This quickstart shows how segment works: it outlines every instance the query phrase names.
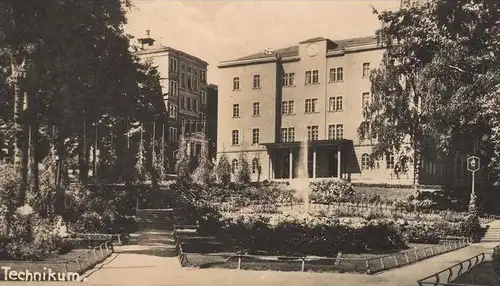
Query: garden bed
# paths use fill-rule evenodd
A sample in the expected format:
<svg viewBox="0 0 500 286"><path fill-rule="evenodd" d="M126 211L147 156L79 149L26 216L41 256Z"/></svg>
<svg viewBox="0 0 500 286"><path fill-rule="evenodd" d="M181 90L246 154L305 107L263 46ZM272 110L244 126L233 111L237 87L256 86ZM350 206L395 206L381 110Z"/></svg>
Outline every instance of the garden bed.
<svg viewBox="0 0 500 286"><path fill-rule="evenodd" d="M78 248L72 249L65 253L61 254L39 261L24 261L0 260L0 264L3 267L11 267L11 270L20 271L24 271L28 270L32 273L37 272L44 273L48 273L49 269L54 272L63 273L69 273L66 275L72 275L79 274L75 276L66 277L64 278L70 280L74 277L76 278L99 263L103 261L113 253L113 247L111 243L105 242L96 247L88 248ZM5 281L5 271L0 271L0 280Z"/></svg>

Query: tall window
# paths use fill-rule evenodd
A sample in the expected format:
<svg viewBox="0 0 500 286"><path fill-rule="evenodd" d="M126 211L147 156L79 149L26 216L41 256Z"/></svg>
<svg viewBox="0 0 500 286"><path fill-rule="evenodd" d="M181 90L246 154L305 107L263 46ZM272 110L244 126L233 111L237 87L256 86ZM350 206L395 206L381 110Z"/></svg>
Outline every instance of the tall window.
<svg viewBox="0 0 500 286"><path fill-rule="evenodd" d="M170 91L173 96L177 96L178 92L178 84L177 82L172 80L171 82L170 80Z"/></svg>
<svg viewBox="0 0 500 286"><path fill-rule="evenodd" d="M170 118L175 118L173 119L177 118L177 106L172 104L170 104L169 107L169 114Z"/></svg>
<svg viewBox="0 0 500 286"><path fill-rule="evenodd" d="M202 104L207 104L207 100L206 91L202 91L204 90L200 91L201 95L201 100Z"/></svg>
<svg viewBox="0 0 500 286"><path fill-rule="evenodd" d="M370 72L370 63L363 63L362 70L362 76L364 77L368 77Z"/></svg>
<svg viewBox="0 0 500 286"><path fill-rule="evenodd" d="M317 70L313 70L312 73L312 83L315 84L319 83L319 71Z"/></svg>
<svg viewBox="0 0 500 286"><path fill-rule="evenodd" d="M334 82L343 81L343 68L341 67L337 67L339 68L330 68L329 75L329 82Z"/></svg>
<svg viewBox="0 0 500 286"><path fill-rule="evenodd" d="M240 82L239 77L234 77L233 80L233 90L240 90Z"/></svg>
<svg viewBox="0 0 500 286"><path fill-rule="evenodd" d="M198 86L199 88L198 83L198 79L195 77L193 77L193 89L194 91L198 91Z"/></svg>
<svg viewBox="0 0 500 286"><path fill-rule="evenodd" d="M206 84L206 71L202 70L200 70L200 82L204 84Z"/></svg>
<svg viewBox="0 0 500 286"><path fill-rule="evenodd" d="M287 128L281 128L281 142L294 142L295 140L295 128L293 127L289 127Z"/></svg>
<svg viewBox="0 0 500 286"><path fill-rule="evenodd" d="M331 140L338 140L343 139L343 124L332 124L328 126L328 138Z"/></svg>
<svg viewBox="0 0 500 286"><path fill-rule="evenodd" d="M261 87L260 76L261 75L254 75L253 78L253 88L256 89L260 88Z"/></svg>
<svg viewBox="0 0 500 286"><path fill-rule="evenodd" d="M187 100L187 105L186 109L190 111L192 110L192 99L188 97Z"/></svg>
<svg viewBox="0 0 500 286"><path fill-rule="evenodd" d="M186 88L186 75L185 73L181 73L181 78L180 76L181 82L181 86L182 88Z"/></svg>
<svg viewBox="0 0 500 286"><path fill-rule="evenodd" d="M389 153L386 154L386 169L390 169L390 170L394 169L395 165L395 161L394 154L389 152Z"/></svg>
<svg viewBox="0 0 500 286"><path fill-rule="evenodd" d="M254 102L253 105L253 116L259 116L260 114L260 103L258 102Z"/></svg>
<svg viewBox="0 0 500 286"><path fill-rule="evenodd" d="M337 70L337 80L335 81L341 82L339 81L343 81L343 67L338 67Z"/></svg>
<svg viewBox="0 0 500 286"><path fill-rule="evenodd" d="M369 154L364 153L361 157L361 170L367 170L371 169L371 159Z"/></svg>
<svg viewBox="0 0 500 286"><path fill-rule="evenodd" d="M312 83L312 72L310 71L306 71L305 74L305 84L307 85Z"/></svg>
<svg viewBox="0 0 500 286"><path fill-rule="evenodd" d="M370 93L366 92L362 93L362 108L363 110L369 106L370 102Z"/></svg>
<svg viewBox="0 0 500 286"><path fill-rule="evenodd" d="M338 96L336 97L330 97L329 100L329 112L333 112L342 111L343 109L343 98L342 96Z"/></svg>
<svg viewBox="0 0 500 286"><path fill-rule="evenodd" d="M308 137L308 141L314 141L318 140L319 134L319 126L315 125L316 126L307 126Z"/></svg>
<svg viewBox="0 0 500 286"><path fill-rule="evenodd" d="M252 144L259 144L260 140L260 130L257 128L253 129L252 130Z"/></svg>
<svg viewBox="0 0 500 286"><path fill-rule="evenodd" d="M233 117L236 118L240 116L240 113L239 104L233 104Z"/></svg>
<svg viewBox="0 0 500 286"><path fill-rule="evenodd" d="M233 159L231 165L231 171L234 175L238 169L239 166L238 161L237 159Z"/></svg>
<svg viewBox="0 0 500 286"><path fill-rule="evenodd" d="M196 112L200 111L199 110L198 100L197 99L193 99L193 110Z"/></svg>
<svg viewBox="0 0 500 286"><path fill-rule="evenodd" d="M283 76L283 85L284 87L288 87L295 86L295 73L285 73Z"/></svg>
<svg viewBox="0 0 500 286"><path fill-rule="evenodd" d="M294 101L292 100L290 101L283 101L282 104L282 115L289 115L294 114Z"/></svg>
<svg viewBox="0 0 500 286"><path fill-rule="evenodd" d="M318 99L306 99L305 102L305 113L313 113L317 112L317 107Z"/></svg>
<svg viewBox="0 0 500 286"><path fill-rule="evenodd" d="M187 75L187 85L188 89L192 90L193 88L192 76L191 75Z"/></svg>
<svg viewBox="0 0 500 286"><path fill-rule="evenodd" d="M204 123L206 119L206 114L204 113L200 113L200 122L201 120L203 124Z"/></svg>
<svg viewBox="0 0 500 286"><path fill-rule="evenodd" d="M169 130L169 141L173 143L173 142L177 142L177 128L173 127L170 127Z"/></svg>
<svg viewBox="0 0 500 286"><path fill-rule="evenodd" d="M177 72L177 59L173 58L170 58L170 71Z"/></svg>
<svg viewBox="0 0 500 286"><path fill-rule="evenodd" d="M179 100L180 102L180 107L181 109L185 109L185 97L183 96L181 96Z"/></svg>
<svg viewBox="0 0 500 286"><path fill-rule="evenodd" d="M252 161L252 173L254 174L258 172L259 166L259 162L258 158L254 158Z"/></svg>
<svg viewBox="0 0 500 286"><path fill-rule="evenodd" d="M239 130L232 130L232 136L231 141L233 146L235 146L239 145Z"/></svg>

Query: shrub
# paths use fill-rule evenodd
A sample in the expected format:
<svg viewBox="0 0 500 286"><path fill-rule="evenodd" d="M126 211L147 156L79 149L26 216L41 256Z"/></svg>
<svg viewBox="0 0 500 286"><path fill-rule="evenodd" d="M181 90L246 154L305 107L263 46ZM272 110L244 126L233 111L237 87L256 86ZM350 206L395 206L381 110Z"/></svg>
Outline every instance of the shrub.
<svg viewBox="0 0 500 286"><path fill-rule="evenodd" d="M242 152L239 156L238 160L240 164L240 166L237 171L237 181L240 183L244 184L248 184L249 183L251 179L251 175L250 168L246 155Z"/></svg>
<svg viewBox="0 0 500 286"><path fill-rule="evenodd" d="M338 251L351 252L358 252L405 248L403 240L396 226L392 223L377 221L365 222L359 225L348 225L335 220L321 219L303 220L286 218L274 224L270 223L269 219L261 217L240 217L226 222L224 230L235 246L250 253L254 252L265 251L271 254L286 255L309 255L334 256Z"/></svg>
<svg viewBox="0 0 500 286"><path fill-rule="evenodd" d="M231 181L231 166L228 158L226 154L222 154L219 159L216 170L217 178L221 184L225 185L226 187Z"/></svg>
<svg viewBox="0 0 500 286"><path fill-rule="evenodd" d="M310 193L309 197L310 201L314 203L325 204L329 204L335 202L351 202L355 197L355 193L353 189L352 184L348 182L341 179L334 179L330 180L324 180L311 183L310 188Z"/></svg>

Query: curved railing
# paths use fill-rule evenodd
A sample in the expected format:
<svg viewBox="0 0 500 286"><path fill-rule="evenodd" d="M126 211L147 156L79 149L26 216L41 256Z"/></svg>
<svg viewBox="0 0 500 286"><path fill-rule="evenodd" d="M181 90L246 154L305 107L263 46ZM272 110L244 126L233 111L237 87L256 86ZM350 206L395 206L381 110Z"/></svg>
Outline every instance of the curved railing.
<svg viewBox="0 0 500 286"><path fill-rule="evenodd" d="M468 259L460 262L454 265L434 274L417 281L420 286L427 285L461 285L459 284L453 284L452 281L461 275L467 272L477 265L483 262L486 257L486 253L481 253Z"/></svg>

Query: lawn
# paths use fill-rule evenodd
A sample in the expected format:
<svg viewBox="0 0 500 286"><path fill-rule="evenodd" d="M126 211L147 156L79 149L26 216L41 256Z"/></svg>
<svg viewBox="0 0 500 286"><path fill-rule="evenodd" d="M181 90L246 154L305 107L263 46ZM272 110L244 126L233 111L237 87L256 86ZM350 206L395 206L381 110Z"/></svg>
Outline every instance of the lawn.
<svg viewBox="0 0 500 286"><path fill-rule="evenodd" d="M391 267L391 263L395 264L393 256L387 257L389 255L398 253L402 254L396 256L401 265L405 263L403 252L414 249L421 250L430 246L429 244L409 244L409 249L405 250L381 253L342 254L341 259L336 262L334 258L307 256L304 262L304 271L321 272L352 272L367 273L366 262L368 259L371 269L380 269L382 266L379 258L384 257L383 260L385 267ZM302 271L302 259L298 258L293 260L278 256L250 255L241 258L240 265L240 269L257 270L290 271ZM238 269L238 259L235 252L220 252L216 253L201 254L199 253L187 253L188 265L193 267L206 268ZM411 261L417 259L411 251L408 255Z"/></svg>

